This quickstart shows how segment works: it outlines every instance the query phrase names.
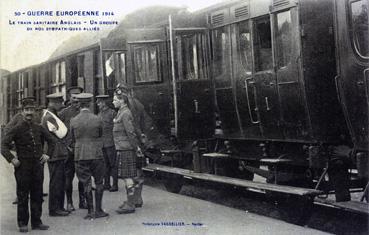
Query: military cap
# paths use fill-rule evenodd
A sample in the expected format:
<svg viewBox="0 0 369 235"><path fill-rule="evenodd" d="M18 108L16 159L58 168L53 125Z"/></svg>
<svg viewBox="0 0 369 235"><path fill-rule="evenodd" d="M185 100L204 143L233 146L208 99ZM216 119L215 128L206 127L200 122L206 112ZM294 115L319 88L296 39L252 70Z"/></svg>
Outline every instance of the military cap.
<svg viewBox="0 0 369 235"><path fill-rule="evenodd" d="M115 93L119 95L125 93L126 95L129 91L129 87L127 85L123 84L118 84L116 88Z"/></svg>
<svg viewBox="0 0 369 235"><path fill-rule="evenodd" d="M101 100L105 100L110 98L110 96L108 95L100 95L96 96L96 99Z"/></svg>
<svg viewBox="0 0 369 235"><path fill-rule="evenodd" d="M69 87L67 90L68 93L71 94L79 94L83 92L83 88L82 88L78 86L71 86L73 87Z"/></svg>
<svg viewBox="0 0 369 235"><path fill-rule="evenodd" d="M84 103L92 101L93 95L94 94L88 93L79 93L81 94L76 94L75 97L79 102L83 102Z"/></svg>
<svg viewBox="0 0 369 235"><path fill-rule="evenodd" d="M49 100L60 101L62 102L63 100L63 94L59 93L52 93L54 94L50 94L45 97Z"/></svg>
<svg viewBox="0 0 369 235"><path fill-rule="evenodd" d="M25 97L27 98L23 98L22 101L22 108L34 108L36 107L35 102L35 98L33 97Z"/></svg>

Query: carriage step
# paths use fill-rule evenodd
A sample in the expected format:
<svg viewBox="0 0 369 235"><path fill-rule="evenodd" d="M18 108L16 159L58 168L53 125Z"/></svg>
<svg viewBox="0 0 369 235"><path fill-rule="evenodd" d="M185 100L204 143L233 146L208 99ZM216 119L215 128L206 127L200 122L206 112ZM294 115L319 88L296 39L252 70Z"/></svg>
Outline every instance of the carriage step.
<svg viewBox="0 0 369 235"><path fill-rule="evenodd" d="M209 181L219 183L232 185L240 187L267 191L276 192L295 195L302 196L306 196L313 197L324 193L318 190L280 185L256 182L247 180L239 179L224 176L212 175L214 174L196 173L187 169L178 168L155 164L150 164L142 169L148 171L153 171L164 172L182 176L188 178L196 179L205 181Z"/></svg>
<svg viewBox="0 0 369 235"><path fill-rule="evenodd" d="M332 201L334 200L316 198L315 201L315 203L326 206L330 206L336 208L342 209L347 211L352 212L369 215L369 204L364 202L354 201L338 202Z"/></svg>
<svg viewBox="0 0 369 235"><path fill-rule="evenodd" d="M220 159L225 158L229 158L230 156L229 154L221 153L214 152L212 153L206 153L202 154L203 157L216 158Z"/></svg>
<svg viewBox="0 0 369 235"><path fill-rule="evenodd" d="M292 161L293 160L287 159L275 159L263 158L265 159L260 159L260 162L267 164L273 164L288 163Z"/></svg>

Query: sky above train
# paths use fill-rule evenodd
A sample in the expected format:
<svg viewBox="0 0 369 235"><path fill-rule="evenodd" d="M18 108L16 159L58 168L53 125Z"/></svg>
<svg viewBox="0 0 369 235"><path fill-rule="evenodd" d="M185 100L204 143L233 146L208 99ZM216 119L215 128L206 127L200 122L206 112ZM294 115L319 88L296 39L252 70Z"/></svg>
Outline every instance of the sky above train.
<svg viewBox="0 0 369 235"><path fill-rule="evenodd" d="M19 21L51 21L64 19L60 16L56 16L56 11L99 11L100 16L92 18L97 21L102 20L116 20L119 22L127 14L144 7L156 5L162 5L182 7L187 7L189 11L195 11L200 9L226 0L168 0L166 1L160 0L67 0L0 0L0 37L1 43L0 52L1 56L0 61L0 68L12 71L25 67L46 61L54 50L64 41L73 36L82 32L80 31L26 31L26 25L12 24L10 22ZM52 11L54 16L40 16L40 13L33 13L41 11ZM114 12L114 16L101 16L101 12ZM67 20L77 20L82 18L79 15L74 17L67 17ZM105 26L99 28L110 30L117 25ZM89 16L82 19L89 19ZM37 16L31 15L38 14ZM20 15L17 15L19 11Z"/></svg>

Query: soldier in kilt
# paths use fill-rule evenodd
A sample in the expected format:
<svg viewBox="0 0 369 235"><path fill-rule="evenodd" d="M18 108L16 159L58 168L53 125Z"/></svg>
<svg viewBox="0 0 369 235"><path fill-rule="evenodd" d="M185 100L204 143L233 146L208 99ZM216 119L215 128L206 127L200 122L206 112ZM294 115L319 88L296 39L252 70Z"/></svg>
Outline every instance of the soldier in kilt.
<svg viewBox="0 0 369 235"><path fill-rule="evenodd" d="M137 172L137 151L140 151L139 142L134 126L132 113L128 107L128 97L120 92L119 91L115 93L113 100L114 107L118 108L119 110L116 117L114 119L114 124L113 133L114 141L117 152L117 158L118 178L125 180L127 199L116 211L120 214L132 213L135 212L136 203L135 194L135 189L138 183L136 179L138 175Z"/></svg>

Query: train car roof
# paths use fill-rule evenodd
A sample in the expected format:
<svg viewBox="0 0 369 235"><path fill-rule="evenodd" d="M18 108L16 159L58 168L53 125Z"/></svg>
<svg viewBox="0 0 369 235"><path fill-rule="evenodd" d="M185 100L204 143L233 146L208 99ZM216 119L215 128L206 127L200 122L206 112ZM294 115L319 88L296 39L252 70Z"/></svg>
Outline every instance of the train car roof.
<svg viewBox="0 0 369 235"><path fill-rule="evenodd" d="M87 32L81 33L68 39L61 44L51 55L48 59L48 62L54 60L56 60L67 55L76 53L80 51L82 51L95 46L98 46L99 44L100 39L105 37L109 34L110 30L100 30L102 31Z"/></svg>
<svg viewBox="0 0 369 235"><path fill-rule="evenodd" d="M155 25L162 24L162 22L167 21L170 14L174 15L183 12L187 12L186 8L182 7L163 6L157 5L155 6L151 6L140 9L129 14L120 22L118 26L109 33L108 38L120 37L126 33L126 29L140 28L151 27L155 27Z"/></svg>

